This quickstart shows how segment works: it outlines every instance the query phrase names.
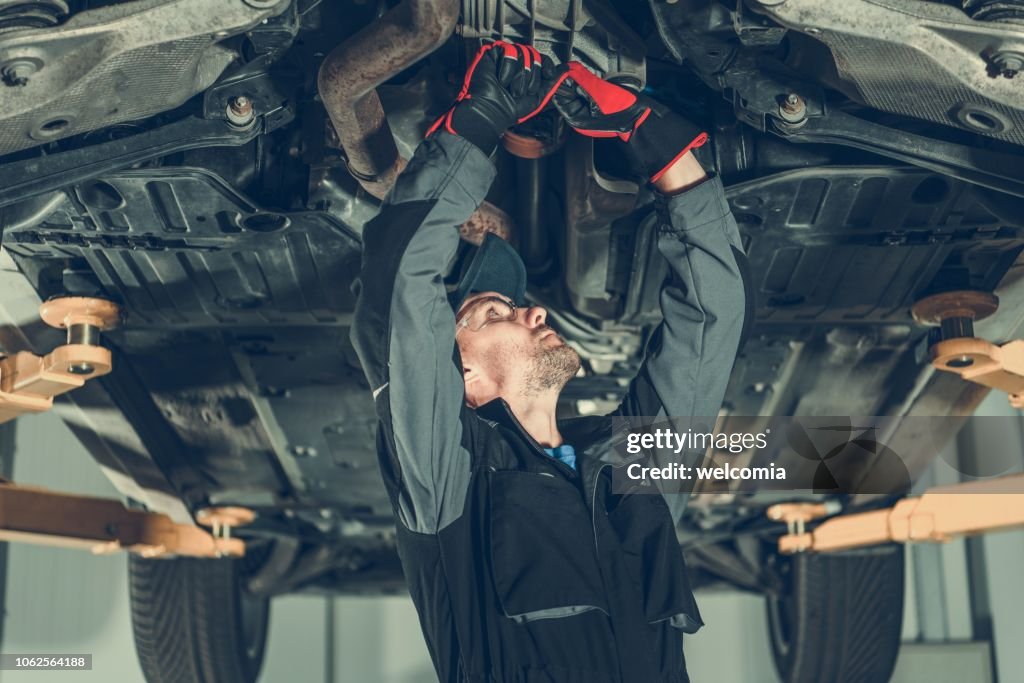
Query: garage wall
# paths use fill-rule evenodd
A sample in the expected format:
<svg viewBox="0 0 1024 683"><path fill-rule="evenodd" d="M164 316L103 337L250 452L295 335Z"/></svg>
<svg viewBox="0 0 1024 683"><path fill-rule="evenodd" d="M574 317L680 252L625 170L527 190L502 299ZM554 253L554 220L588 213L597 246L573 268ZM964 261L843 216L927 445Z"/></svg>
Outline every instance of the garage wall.
<svg viewBox="0 0 1024 683"><path fill-rule="evenodd" d="M1024 668L1024 593L1018 581L1024 564L1024 532L1006 532L942 546L908 547L908 596L904 624L905 645L894 681L1016 682ZM79 683L144 683L131 640L124 555L94 556L82 551L18 544L9 545L1 650L5 653L93 653L94 671L73 674ZM294 596L275 601L268 653L262 680L343 683L431 683L435 680L413 607L407 598L334 598ZM717 680L776 683L760 597L731 593L698 595L707 627L684 642L693 681ZM20 483L85 494L117 497L117 493L58 417L48 414L19 419L13 478ZM976 449L1013 447L1024 454L1023 421L1007 406L1004 395L992 395L982 407L981 414L1015 416L1019 419L1002 421L1005 432L965 433L954 447L965 453ZM0 683L39 683L38 673L0 672ZM951 470L932 473L934 483L944 483L957 474Z"/></svg>
<svg viewBox="0 0 1024 683"><path fill-rule="evenodd" d="M334 644L336 678L333 683L433 683L437 681L419 626L418 618L410 600L403 596L387 597L343 597L335 599L334 604L337 621Z"/></svg>
<svg viewBox="0 0 1024 683"><path fill-rule="evenodd" d="M970 613L955 616L971 623L973 639L991 641L993 654L992 663L1001 683L1024 680L1024 586L1021 581L1024 571L1024 531L1005 531L967 539L964 543L971 590ZM957 440L961 457L971 458L979 454L1015 452L1020 456L1005 473L1024 473L1024 419L1021 412L1011 409L1004 395L994 392L985 399L978 415L1005 416L1011 419L993 420L982 429L961 432Z"/></svg>

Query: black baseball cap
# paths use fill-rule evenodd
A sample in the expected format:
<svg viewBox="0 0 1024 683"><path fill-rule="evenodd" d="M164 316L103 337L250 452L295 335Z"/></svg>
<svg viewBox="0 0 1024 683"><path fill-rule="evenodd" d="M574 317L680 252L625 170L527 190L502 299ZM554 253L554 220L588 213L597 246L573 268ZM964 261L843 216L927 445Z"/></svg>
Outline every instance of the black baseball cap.
<svg viewBox="0 0 1024 683"><path fill-rule="evenodd" d="M465 300L474 293L493 291L506 296L518 306L525 305L526 268L517 251L506 241L492 233L487 233L481 245L474 248L474 252L464 261L465 265L455 290L449 297L452 308L456 312Z"/></svg>

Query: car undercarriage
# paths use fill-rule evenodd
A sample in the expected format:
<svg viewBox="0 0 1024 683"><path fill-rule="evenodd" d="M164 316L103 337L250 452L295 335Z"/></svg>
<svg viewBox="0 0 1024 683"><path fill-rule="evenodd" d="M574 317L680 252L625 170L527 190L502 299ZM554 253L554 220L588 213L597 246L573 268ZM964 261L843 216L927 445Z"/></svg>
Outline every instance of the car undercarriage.
<svg viewBox="0 0 1024 683"><path fill-rule="evenodd" d="M1018 261L1024 237L1024 2L895 0L677 0L322 0L0 1L0 106L1 350L51 349L61 336L34 320L39 302L61 295L115 300L125 312L124 323L104 336L116 359L113 373L65 396L56 408L125 497L186 524L205 506L245 506L258 514L240 535L252 542L246 588L263 597L294 592L389 592L402 589L392 511L377 471L373 399L348 338L363 230L428 127L451 103L469 58L483 39L529 42L558 62L577 60L607 79L645 92L702 125L712 136L697 158L722 177L749 259L757 316L731 376L721 416L816 415L966 416L988 390L932 369L925 357L931 329L914 322L910 307L930 293L967 289L1000 293L1002 313L987 323L987 337L1006 341L1019 334L1024 308ZM495 158L499 181L463 230L463 251L492 231L516 245L529 272L529 295L583 359L583 370L563 392L565 416L609 411L637 369L647 339L660 318L658 293L667 269L655 247L655 194L632 180L627 163L612 145L573 134L551 111L508 134ZM703 582L778 595L785 580L761 554L762 532L733 534L764 511L757 497L726 491L693 498L681 535L690 540L691 567ZM960 426L952 419L934 442L894 433L905 454L925 464Z"/></svg>

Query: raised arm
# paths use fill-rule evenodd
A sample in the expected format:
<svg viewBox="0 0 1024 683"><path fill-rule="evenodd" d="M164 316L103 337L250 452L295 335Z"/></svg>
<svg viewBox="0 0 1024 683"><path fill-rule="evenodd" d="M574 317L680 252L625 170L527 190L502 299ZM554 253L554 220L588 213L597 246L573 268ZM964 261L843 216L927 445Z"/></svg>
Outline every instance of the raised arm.
<svg viewBox="0 0 1024 683"><path fill-rule="evenodd" d="M586 136L618 139L643 176L659 193L658 247L670 266L670 274L659 298L664 319L650 339L642 367L617 413L626 416L715 417L720 407L748 313L743 271L746 261L736 224L729 210L719 178L707 176L691 151L705 143L708 135L661 104L597 77L580 64L570 63L567 78L554 97L555 104L574 130Z"/></svg>
<svg viewBox="0 0 1024 683"><path fill-rule="evenodd" d="M391 190L379 214L364 228L362 269L356 281L357 300L351 338L371 388L379 421L378 448L398 520L412 531L434 534L461 515L470 476L470 455L462 446L463 378L454 361L455 316L448 303L442 277L457 248L460 227L483 200L496 174L488 157L505 129L541 109L543 88L540 56L531 48L496 42L483 47L470 67L455 105L436 122Z"/></svg>
<svg viewBox="0 0 1024 683"><path fill-rule="evenodd" d="M663 319L649 339L643 364L617 411L620 415L684 418L676 422L676 428L712 428L722 403L744 330L751 324L752 306L747 306L746 261L735 220L728 207L720 179L714 175L679 193L664 197L659 210L661 217L657 245L669 265L669 275L659 296ZM685 492L665 495L672 517L678 522L690 497ZM699 460L704 453L689 453L686 460ZM686 418L710 418L691 424Z"/></svg>
<svg viewBox="0 0 1024 683"><path fill-rule="evenodd" d="M396 482L399 490L392 492L400 521L413 531L432 533L459 516L470 471L469 454L461 446L462 431L460 421L464 392L461 374L453 361L455 320L447 301L442 276L458 245L458 229L483 200L495 174L495 168L482 151L464 138L441 131L421 143L389 195L379 215L364 227L363 266L357 281L357 301L351 338L373 393L379 424L378 443L389 480Z"/></svg>
<svg viewBox="0 0 1024 683"><path fill-rule="evenodd" d="M719 178L706 175L690 150L705 144L708 135L660 104L600 79L579 65L569 67L569 79L555 96L556 105L577 132L595 137L617 137L643 174L659 193L658 247L671 269L659 297L663 318L649 340L643 364L614 415L634 417L715 417L720 409L741 338L752 321L745 276L746 261L736 223L730 211ZM687 496L669 495L665 497L676 519L681 515Z"/></svg>
<svg viewBox="0 0 1024 683"><path fill-rule="evenodd" d="M669 265L669 274L660 293L660 303L663 319L649 340L643 365L619 408L619 414L631 416L715 418L721 406L748 314L744 273L746 261L737 227L726 200L720 179L711 175L659 199L658 249Z"/></svg>

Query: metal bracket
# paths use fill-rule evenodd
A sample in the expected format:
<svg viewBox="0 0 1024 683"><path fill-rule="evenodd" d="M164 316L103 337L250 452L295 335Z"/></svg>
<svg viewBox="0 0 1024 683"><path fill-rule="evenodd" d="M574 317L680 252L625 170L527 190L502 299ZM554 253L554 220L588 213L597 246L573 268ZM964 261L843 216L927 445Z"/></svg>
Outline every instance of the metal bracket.
<svg viewBox="0 0 1024 683"><path fill-rule="evenodd" d="M957 374L963 379L995 389L1007 392L1011 406L1019 409L1024 408L1024 340L1014 340L999 346L973 335L973 323L994 314L998 306L998 298L993 294L969 290L936 293L919 301L912 308L913 317L920 323L940 327L928 349L931 361L936 369Z"/></svg>
<svg viewBox="0 0 1024 683"><path fill-rule="evenodd" d="M0 207L6 206L105 174L144 161L184 150L220 146L242 146L263 132L263 126L257 125L250 128L238 128L223 120L206 120L195 117L189 117L179 121L125 138L86 147L23 160L0 166ZM289 108L276 111L276 116L284 116L286 120L293 115ZM281 125L280 120L273 125Z"/></svg>
<svg viewBox="0 0 1024 683"><path fill-rule="evenodd" d="M197 521L202 525L211 527L215 546L215 553L218 557L226 555L231 542L231 529L236 526L242 526L251 523L255 518L255 512L247 508L236 506L226 506L222 507L210 507L199 510L196 514Z"/></svg>
<svg viewBox="0 0 1024 683"><path fill-rule="evenodd" d="M806 523L816 519L834 514L840 511L841 507L837 501L827 501L823 503L784 503L771 506L766 513L771 520L786 522L788 532L786 537L789 548L788 552L801 551L811 547L813 543L813 535L806 532ZM780 551L783 546L780 540Z"/></svg>
<svg viewBox="0 0 1024 683"><path fill-rule="evenodd" d="M677 62L690 64L701 79L732 102L738 119L760 130L773 133L797 143L835 144L865 150L1015 196L1024 197L1024 185L1019 172L1019 156L926 137L858 118L835 107L825 107L826 98L822 87L807 82L789 67L756 51L718 38L707 31L707 26L716 24L719 6L715 3L698 15L676 3L651 1L650 6L658 31L670 54ZM797 126L787 122L780 109L791 93L804 100L801 123ZM759 5L785 7L783 3L761 1Z"/></svg>
<svg viewBox="0 0 1024 683"><path fill-rule="evenodd" d="M62 297L45 302L40 308L40 317L50 326L67 330L67 342L43 357L24 350L0 360L0 424L23 414L43 412L52 407L53 397L84 385L86 380L108 374L112 367L111 351L99 345L100 332L117 326L121 318L121 310L115 303L106 300L83 297Z"/></svg>

